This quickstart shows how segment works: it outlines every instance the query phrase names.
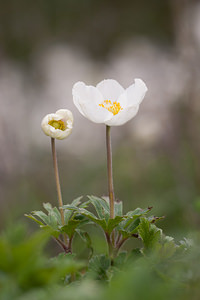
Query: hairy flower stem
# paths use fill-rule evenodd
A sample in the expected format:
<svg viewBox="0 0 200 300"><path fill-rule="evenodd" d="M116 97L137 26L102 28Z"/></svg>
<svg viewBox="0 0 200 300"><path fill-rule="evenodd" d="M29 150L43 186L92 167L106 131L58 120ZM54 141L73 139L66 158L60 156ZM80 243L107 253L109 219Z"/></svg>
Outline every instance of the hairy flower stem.
<svg viewBox="0 0 200 300"><path fill-rule="evenodd" d="M59 208L61 216L61 221L63 226L65 225L64 214L63 207L62 209L63 204L61 191L59 175L58 168L56 152L55 143L55 139L53 138L51 138L51 145L52 151L53 163L55 176L56 184L58 199ZM68 239L66 234L64 233L63 235L65 244L67 245L68 243Z"/></svg>
<svg viewBox="0 0 200 300"><path fill-rule="evenodd" d="M106 139L107 157L107 163L108 181L109 201L110 205L110 218L114 219L114 203L115 199L114 192L113 180L112 165L112 156L111 139L111 127L107 125L106 126Z"/></svg>

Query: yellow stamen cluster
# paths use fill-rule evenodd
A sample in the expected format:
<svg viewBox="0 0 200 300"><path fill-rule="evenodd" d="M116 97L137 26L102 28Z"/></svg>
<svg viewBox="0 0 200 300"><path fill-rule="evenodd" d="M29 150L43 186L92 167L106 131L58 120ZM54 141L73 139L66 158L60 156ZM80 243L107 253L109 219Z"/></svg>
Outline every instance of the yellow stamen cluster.
<svg viewBox="0 0 200 300"><path fill-rule="evenodd" d="M48 124L56 129L58 129L64 131L66 130L66 126L64 122L61 120L56 121L58 120L50 120L48 123Z"/></svg>
<svg viewBox="0 0 200 300"><path fill-rule="evenodd" d="M112 103L111 100L104 100L103 103L99 104L99 106L100 106L107 109L109 111L115 115L119 113L119 111L123 109L120 104L119 102L115 101Z"/></svg>

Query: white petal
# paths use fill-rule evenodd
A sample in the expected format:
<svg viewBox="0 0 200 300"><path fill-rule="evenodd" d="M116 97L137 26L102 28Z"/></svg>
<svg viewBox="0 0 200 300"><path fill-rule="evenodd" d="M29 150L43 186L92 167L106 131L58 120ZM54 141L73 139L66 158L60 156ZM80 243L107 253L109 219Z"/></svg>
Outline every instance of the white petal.
<svg viewBox="0 0 200 300"><path fill-rule="evenodd" d="M53 118L57 116L54 114L49 114L47 115L42 119L41 126L44 133L48 136L50 135L50 125L48 123L50 120L55 119Z"/></svg>
<svg viewBox="0 0 200 300"><path fill-rule="evenodd" d="M60 116L60 118L66 121L70 120L72 124L73 122L73 115L71 111L66 109L61 109L57 111L56 110L56 114Z"/></svg>
<svg viewBox="0 0 200 300"><path fill-rule="evenodd" d="M49 121L54 120L59 120L60 117L56 114L54 113L50 113L52 114L48 114L43 118L42 123L43 124L47 123L47 125Z"/></svg>
<svg viewBox="0 0 200 300"><path fill-rule="evenodd" d="M71 129L67 129L64 131L57 129L55 133L55 138L60 140L63 139L64 139L71 134L72 128Z"/></svg>
<svg viewBox="0 0 200 300"><path fill-rule="evenodd" d="M120 96L117 100L118 104L119 102L122 108L123 108L127 107L128 99L127 98L127 94L126 89Z"/></svg>
<svg viewBox="0 0 200 300"><path fill-rule="evenodd" d="M83 113L81 108L79 102L81 91L81 90L85 84L82 82L79 82L75 83L72 89L73 101L75 105L78 109L80 113L84 116L84 113Z"/></svg>
<svg viewBox="0 0 200 300"><path fill-rule="evenodd" d="M135 79L135 83L128 87L120 97L118 100L123 107L126 106L128 106L139 105L142 101L148 89L147 88L146 84L140 79Z"/></svg>
<svg viewBox="0 0 200 300"><path fill-rule="evenodd" d="M74 86L72 91L74 104L78 109L82 115L83 115L90 120L96 123L104 123L104 122L112 117L112 113L111 113L106 109L103 108L99 106L104 100L101 94L97 88L93 86L88 86L83 83L84 82L79 82L74 85Z"/></svg>
<svg viewBox="0 0 200 300"><path fill-rule="evenodd" d="M139 105L136 106L128 107L124 109L120 112L114 116L113 117L112 119L104 123L107 125L112 126L117 126L125 124L127 122L133 118L137 113L139 109Z"/></svg>
<svg viewBox="0 0 200 300"><path fill-rule="evenodd" d="M48 136L50 135L50 126L47 122L47 124L45 123L41 123L41 126L44 133Z"/></svg>
<svg viewBox="0 0 200 300"><path fill-rule="evenodd" d="M108 79L104 80L99 83L98 82L97 88L101 93L103 97L104 100L111 100L112 102L117 100L122 93L124 92L124 88L115 80L111 79Z"/></svg>

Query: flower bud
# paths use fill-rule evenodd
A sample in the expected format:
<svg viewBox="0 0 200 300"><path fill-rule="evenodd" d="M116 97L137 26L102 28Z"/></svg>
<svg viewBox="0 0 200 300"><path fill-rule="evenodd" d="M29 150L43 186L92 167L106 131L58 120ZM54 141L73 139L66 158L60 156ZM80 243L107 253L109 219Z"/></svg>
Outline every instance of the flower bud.
<svg viewBox="0 0 200 300"><path fill-rule="evenodd" d="M52 138L53 138L60 139L58 140L64 139L70 135L72 131L73 125L73 116L71 112L71 111L65 109L61 109L53 113L49 114L44 117L41 123L41 126L44 133Z"/></svg>

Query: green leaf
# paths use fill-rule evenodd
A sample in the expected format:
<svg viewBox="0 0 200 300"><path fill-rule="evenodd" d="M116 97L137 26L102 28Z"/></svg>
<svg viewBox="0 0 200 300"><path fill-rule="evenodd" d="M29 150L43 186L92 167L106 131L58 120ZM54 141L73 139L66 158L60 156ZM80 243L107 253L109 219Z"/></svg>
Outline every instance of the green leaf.
<svg viewBox="0 0 200 300"><path fill-rule="evenodd" d="M58 229L59 224L57 218L57 217L52 210L51 212L50 212L48 217L49 217L50 226L55 229Z"/></svg>
<svg viewBox="0 0 200 300"><path fill-rule="evenodd" d="M90 203L89 199L88 201L86 201L80 204L79 207L80 208L86 208Z"/></svg>
<svg viewBox="0 0 200 300"><path fill-rule="evenodd" d="M47 209L49 213L48 214L47 216L44 212L40 211L33 211L32 214L38 217L46 224L50 226L54 229L57 230L58 228L59 222L58 224L57 216L53 210L50 204L49 203L45 203L44 205L45 209Z"/></svg>
<svg viewBox="0 0 200 300"><path fill-rule="evenodd" d="M61 216L60 211L56 208L58 207L54 207L52 210L52 212L56 218L59 225L60 224L61 225L62 224L61 220Z"/></svg>
<svg viewBox="0 0 200 300"><path fill-rule="evenodd" d="M64 205L63 207L64 211L64 215L65 223L67 224L70 219L75 212L79 210L78 209L76 206L72 205L68 204L70 205Z"/></svg>
<svg viewBox="0 0 200 300"><path fill-rule="evenodd" d="M51 235L56 238L57 238L60 236L61 232L58 230L53 229L51 226L47 225L41 225L40 227L44 230L48 232L49 234L50 235Z"/></svg>
<svg viewBox="0 0 200 300"><path fill-rule="evenodd" d="M91 219L91 220L95 222L97 220L99 220L94 214L87 210L83 208L80 208L78 211L85 216L86 216Z"/></svg>
<svg viewBox="0 0 200 300"><path fill-rule="evenodd" d="M105 219L98 219L94 214L83 208L79 208L71 206L68 206L68 208L73 210L85 216L91 220L95 223L101 226L104 231L106 230L107 226Z"/></svg>
<svg viewBox="0 0 200 300"><path fill-rule="evenodd" d="M117 227L122 220L123 220L125 219L121 216L117 216L113 219L110 219L108 220L106 232L110 234L113 230L113 229Z"/></svg>
<svg viewBox="0 0 200 300"><path fill-rule="evenodd" d="M70 220L67 222L69 223L61 227L62 232L65 232L69 237L70 238L74 235L75 231L75 230L78 226L80 222L79 220Z"/></svg>
<svg viewBox="0 0 200 300"><path fill-rule="evenodd" d="M123 214L123 205L122 201L117 201L119 202L116 201L114 205L115 212L115 216L122 216Z"/></svg>
<svg viewBox="0 0 200 300"><path fill-rule="evenodd" d="M148 219L144 218L141 218L141 222L140 223L138 232L143 242L145 250L151 250L154 248L161 238L162 231L154 225L150 223Z"/></svg>
<svg viewBox="0 0 200 300"><path fill-rule="evenodd" d="M97 214L100 219L103 219L104 217L103 209L101 204L99 200L98 200L93 196L88 196L89 199L91 203L92 203L96 210Z"/></svg>
<svg viewBox="0 0 200 300"><path fill-rule="evenodd" d="M25 214L25 216L33 220L38 224L40 225L44 225L44 223L43 223L36 218L30 214Z"/></svg>
<svg viewBox="0 0 200 300"><path fill-rule="evenodd" d="M54 228L50 225L46 224L44 224L45 222L44 220L44 223L43 223L36 218L32 215L31 214L29 215L25 214L25 216L33 220L40 225L41 228L46 231L51 235L57 238L59 237L60 233L61 232L57 229L57 225L56 228Z"/></svg>
<svg viewBox="0 0 200 300"><path fill-rule="evenodd" d="M89 273L95 278L102 281L106 281L110 278L109 277L108 271L111 265L110 259L106 256L104 255L96 255L89 261L88 272Z"/></svg>
<svg viewBox="0 0 200 300"><path fill-rule="evenodd" d="M135 217L134 218L146 215L152 208L153 207L149 207L145 209L137 208L133 211L128 212L127 215L129 217L133 217L131 218Z"/></svg>
<svg viewBox="0 0 200 300"><path fill-rule="evenodd" d="M50 221L48 216L42 211L33 211L32 214L40 218L45 224L50 225Z"/></svg>
<svg viewBox="0 0 200 300"><path fill-rule="evenodd" d="M142 216L145 216L151 209L151 207L145 209L137 208L133 211L128 212L125 216L128 217L124 221L120 223L119 227L119 231L120 230L126 231L130 224L136 219Z"/></svg>
<svg viewBox="0 0 200 300"><path fill-rule="evenodd" d="M83 227L81 226L88 224L86 225L90 224L94 224L92 221L85 216L81 214L75 214L73 220L79 220L79 224L78 227Z"/></svg>
<svg viewBox="0 0 200 300"><path fill-rule="evenodd" d="M53 211L52 210L52 205L49 203L43 203L43 207L49 212Z"/></svg>
<svg viewBox="0 0 200 300"><path fill-rule="evenodd" d="M124 239L125 238L133 237L133 234L137 233L139 226L140 222L140 218L139 218L135 220L129 225L129 227L125 229L120 229L118 230L120 234L121 233Z"/></svg>
<svg viewBox="0 0 200 300"><path fill-rule="evenodd" d="M99 197L92 196L92 197L96 197L95 198L100 200L101 204L103 207L106 213L107 212L109 214L110 214L110 210L109 199L108 197L103 197L99 198Z"/></svg>
<svg viewBox="0 0 200 300"><path fill-rule="evenodd" d="M104 199L96 197L97 196L88 196L89 199L93 206L94 206L97 213L100 219L104 219L104 217L107 221L110 215L109 206L109 205Z"/></svg>
<svg viewBox="0 0 200 300"><path fill-rule="evenodd" d="M65 223L67 224L71 217L72 217L73 213L73 211L67 207L72 207L77 208L78 206L81 207L81 206L86 207L87 205L87 203L86 202L81 204L81 199L84 197L82 196L79 197L73 200L71 204L64 205L62 208L64 209L64 215Z"/></svg>
<svg viewBox="0 0 200 300"><path fill-rule="evenodd" d="M66 210L65 208L64 212L64 216L65 224L67 224L71 217L73 213L73 211L71 210Z"/></svg>
<svg viewBox="0 0 200 300"><path fill-rule="evenodd" d="M119 229L118 228L118 232L122 234L123 238L126 238L131 237L130 233L125 230Z"/></svg>
<svg viewBox="0 0 200 300"><path fill-rule="evenodd" d="M80 205L81 204L81 200L83 197L84 196L79 196L81 197L78 197L72 201L71 205L76 206Z"/></svg>
<svg viewBox="0 0 200 300"><path fill-rule="evenodd" d="M129 233L132 234L136 232L136 228L137 230L140 223L140 218L138 218L135 220L129 225L128 230Z"/></svg>

